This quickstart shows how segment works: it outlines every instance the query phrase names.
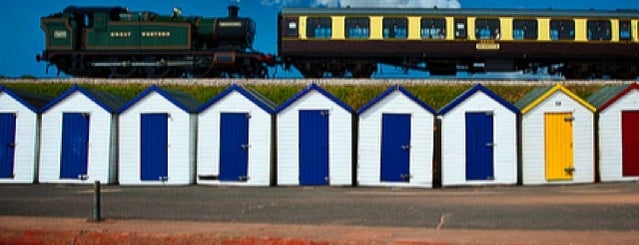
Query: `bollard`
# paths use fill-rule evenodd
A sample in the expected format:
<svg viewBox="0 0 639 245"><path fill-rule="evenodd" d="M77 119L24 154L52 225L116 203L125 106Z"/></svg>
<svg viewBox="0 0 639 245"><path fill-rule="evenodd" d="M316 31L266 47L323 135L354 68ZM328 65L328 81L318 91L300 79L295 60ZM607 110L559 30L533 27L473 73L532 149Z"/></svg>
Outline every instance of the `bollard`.
<svg viewBox="0 0 639 245"><path fill-rule="evenodd" d="M95 222L100 222L102 221L101 214L101 200L100 181L95 181L94 186L94 197L93 214L92 221Z"/></svg>

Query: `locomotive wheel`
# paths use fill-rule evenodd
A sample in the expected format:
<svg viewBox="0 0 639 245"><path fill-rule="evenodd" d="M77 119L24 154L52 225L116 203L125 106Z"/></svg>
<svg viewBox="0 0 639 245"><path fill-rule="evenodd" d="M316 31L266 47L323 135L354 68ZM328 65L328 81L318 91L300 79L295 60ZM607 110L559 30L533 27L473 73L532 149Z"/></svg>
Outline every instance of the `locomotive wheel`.
<svg viewBox="0 0 639 245"><path fill-rule="evenodd" d="M117 78L128 78L133 76L138 70L136 67L126 66L111 66L110 68L109 66L110 72L110 77ZM122 62L121 58L115 57L110 57L108 62Z"/></svg>
<svg viewBox="0 0 639 245"><path fill-rule="evenodd" d="M159 63L161 64L158 66L148 66L144 67L144 69L146 73L149 78L163 78L168 76L172 69L173 68L166 66L166 64L167 58L162 58ZM155 56L150 56L145 58L146 63L147 62L153 62L158 61Z"/></svg>

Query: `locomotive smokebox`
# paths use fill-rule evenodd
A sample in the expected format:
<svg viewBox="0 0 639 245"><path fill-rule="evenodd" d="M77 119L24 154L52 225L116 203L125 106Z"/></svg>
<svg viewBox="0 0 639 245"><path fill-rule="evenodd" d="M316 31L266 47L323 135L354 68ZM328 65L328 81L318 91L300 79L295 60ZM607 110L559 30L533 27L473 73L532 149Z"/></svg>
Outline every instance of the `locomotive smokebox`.
<svg viewBox="0 0 639 245"><path fill-rule="evenodd" d="M239 6L235 5L232 5L228 6L228 17L231 18L238 18L239 14Z"/></svg>

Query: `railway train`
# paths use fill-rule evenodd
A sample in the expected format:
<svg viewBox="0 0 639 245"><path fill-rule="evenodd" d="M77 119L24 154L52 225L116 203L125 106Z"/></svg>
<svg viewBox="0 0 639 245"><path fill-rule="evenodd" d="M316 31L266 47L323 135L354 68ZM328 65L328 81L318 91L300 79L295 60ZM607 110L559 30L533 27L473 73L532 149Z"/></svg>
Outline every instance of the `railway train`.
<svg viewBox="0 0 639 245"><path fill-rule="evenodd" d="M378 65L385 64L402 68L427 71L432 75L454 75L462 69L471 73L482 72L520 71L527 73L546 72L550 74L561 74L567 79L609 78L618 79L636 79L639 75L639 10L577 10L449 9L359 8L283 8L278 15L277 56L256 52L252 48L256 24L249 18L237 17L237 6L230 6L229 17L208 19L196 17L163 16L148 12L132 13L123 8L85 8L69 7L62 13L42 18L42 25L47 37L46 50L38 58L56 66L65 73L77 76L120 77L141 76L156 77L192 75L196 77L238 76L243 77L267 77L267 67L280 65L287 69L296 68L305 78L338 77L369 78L378 70Z"/></svg>

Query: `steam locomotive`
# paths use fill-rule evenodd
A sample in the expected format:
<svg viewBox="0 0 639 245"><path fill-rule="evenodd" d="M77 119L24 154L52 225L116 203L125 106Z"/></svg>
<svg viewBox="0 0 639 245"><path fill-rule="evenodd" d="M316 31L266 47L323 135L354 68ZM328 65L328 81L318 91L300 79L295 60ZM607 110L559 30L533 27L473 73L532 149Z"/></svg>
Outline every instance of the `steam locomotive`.
<svg viewBox="0 0 639 245"><path fill-rule="evenodd" d="M46 37L46 50L35 58L39 61L45 61L57 67L58 71L77 77L94 77L117 78L142 77L159 78L190 76L197 77L231 77L235 76L263 78L268 75L267 67L275 64L274 56L252 50L256 29L256 25L253 19L238 17L239 8L235 6L228 6L228 17L219 18L183 17L179 8L175 8L172 15L161 15L151 12L131 12L122 7L81 7L69 6L62 12L41 18L41 25Z"/></svg>

